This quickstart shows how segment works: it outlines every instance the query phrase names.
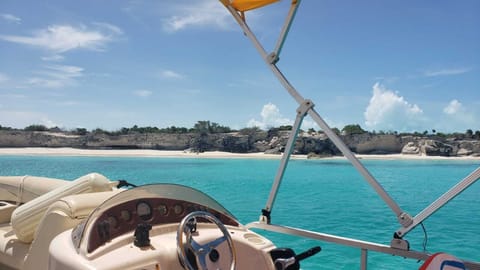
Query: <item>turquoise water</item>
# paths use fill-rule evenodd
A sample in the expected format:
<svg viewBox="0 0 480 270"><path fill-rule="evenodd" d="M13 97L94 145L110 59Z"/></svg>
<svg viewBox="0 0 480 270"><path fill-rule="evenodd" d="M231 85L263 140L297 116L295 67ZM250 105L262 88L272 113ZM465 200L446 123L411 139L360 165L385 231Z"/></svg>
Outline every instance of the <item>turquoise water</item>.
<svg viewBox="0 0 480 270"><path fill-rule="evenodd" d="M279 161L275 160L233 159L140 158L84 157L50 157L0 156L0 175L32 175L72 179L91 172L98 172L112 179L125 179L136 184L167 182L188 185L205 192L225 206L243 223L259 220L260 209L264 208ZM348 162L340 160L292 160L289 165L272 213L272 223L292 226L376 242L389 244L394 232L399 226L393 213ZM365 165L404 210L414 215L480 165L478 161L364 160ZM431 252L444 251L466 259L480 260L480 183L476 183L424 222L428 235L427 250ZM259 231L274 241L277 246L290 247L299 253L315 245L322 245L322 252L302 263L302 269L359 269L359 250L316 241ZM370 251L368 261L368 269L418 269L421 263ZM423 250L424 233L419 226L406 236L413 250Z"/></svg>

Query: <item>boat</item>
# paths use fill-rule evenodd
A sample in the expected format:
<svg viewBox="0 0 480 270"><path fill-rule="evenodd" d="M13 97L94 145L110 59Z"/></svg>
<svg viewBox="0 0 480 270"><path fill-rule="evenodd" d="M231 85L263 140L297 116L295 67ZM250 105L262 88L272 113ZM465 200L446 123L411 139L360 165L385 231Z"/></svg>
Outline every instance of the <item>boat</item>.
<svg viewBox="0 0 480 270"><path fill-rule="evenodd" d="M151 269L155 270L232 269L300 270L301 261L321 252L321 246L305 247L303 252L277 246L259 231L268 231L356 248L359 252L360 269L367 269L368 254L372 251L426 262L419 269L480 269L480 262L463 260L450 254L411 250L406 235L442 207L474 183L480 178L480 166L461 180L414 217L402 209L315 110L313 101L303 98L285 77L277 66L281 51L301 1L293 0L291 4L275 48L268 54L247 24L246 12L272 4L279 0L220 0L243 30L267 65L299 106L296 113L296 118L277 171L266 204L262 209L259 220L242 225L235 216L213 198L198 190L177 184L155 184L135 186L123 180L112 180L94 172L71 181L33 176L0 176L0 269ZM307 114L312 118L397 217L399 229L394 232L389 244L371 242L273 223L273 209L302 121Z"/></svg>

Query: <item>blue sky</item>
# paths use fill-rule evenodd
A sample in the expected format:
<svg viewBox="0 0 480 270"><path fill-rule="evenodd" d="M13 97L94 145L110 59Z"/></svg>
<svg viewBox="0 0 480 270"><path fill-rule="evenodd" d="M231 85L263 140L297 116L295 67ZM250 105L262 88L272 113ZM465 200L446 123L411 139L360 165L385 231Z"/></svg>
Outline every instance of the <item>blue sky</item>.
<svg viewBox="0 0 480 270"><path fill-rule="evenodd" d="M134 125L166 127L171 125L191 127L199 120L208 120L234 128L256 125L264 128L292 123L297 105L283 89L222 5L217 0L173 1L45 1L1 0L0 5L0 125L21 128L31 124L41 124L69 129L80 127L113 130ZM303 0L278 64L288 79L304 97L314 100L316 109L333 128L356 123L369 130L423 131L435 129L440 132L480 130L480 1L373 1L331 1ZM268 51L273 49L290 1L283 1L268 7L247 13L247 20ZM317 127L308 118L303 128Z"/></svg>

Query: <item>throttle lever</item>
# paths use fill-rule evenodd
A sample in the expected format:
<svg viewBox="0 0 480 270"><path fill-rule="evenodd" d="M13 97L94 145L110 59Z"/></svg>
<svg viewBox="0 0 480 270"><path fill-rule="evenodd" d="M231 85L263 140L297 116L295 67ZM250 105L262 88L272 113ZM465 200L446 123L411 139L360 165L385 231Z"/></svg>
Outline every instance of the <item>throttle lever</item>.
<svg viewBox="0 0 480 270"><path fill-rule="evenodd" d="M320 246L316 246L306 251L295 256L295 259L298 261L300 261L312 256L316 254L321 251L321 247Z"/></svg>
<svg viewBox="0 0 480 270"><path fill-rule="evenodd" d="M275 269L278 270L285 270L296 263L299 263L300 261L312 256L321 251L321 247L320 246L316 246L306 251L288 258L278 258L274 261Z"/></svg>

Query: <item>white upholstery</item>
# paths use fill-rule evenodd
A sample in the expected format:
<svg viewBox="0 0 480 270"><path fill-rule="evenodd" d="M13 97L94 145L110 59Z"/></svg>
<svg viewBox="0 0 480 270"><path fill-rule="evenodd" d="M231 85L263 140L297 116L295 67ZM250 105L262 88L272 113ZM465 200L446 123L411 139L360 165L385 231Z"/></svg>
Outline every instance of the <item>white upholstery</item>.
<svg viewBox="0 0 480 270"><path fill-rule="evenodd" d="M0 224L7 223L11 222L10 221L11 216L12 212L16 209L17 206L16 205L9 202L1 201L0 202Z"/></svg>
<svg viewBox="0 0 480 270"><path fill-rule="evenodd" d="M36 230L39 223L48 207L56 201L66 196L76 194L95 192L108 191L112 190L112 182L100 174L92 173L77 179L59 187L34 199L18 207L12 212L11 223L13 230L20 241L28 243L32 242Z"/></svg>
<svg viewBox="0 0 480 270"><path fill-rule="evenodd" d="M23 265L24 260L29 250L30 245L22 242L17 239L9 224L0 224L0 269L21 269Z"/></svg>
<svg viewBox="0 0 480 270"><path fill-rule="evenodd" d="M45 214L38 226L29 252L25 260L24 266L23 270L38 269L47 269L49 252L48 254L48 248L54 237L61 233L74 227L87 217L95 209L102 203L122 190L117 189L113 191L91 193L72 195L62 198L54 203L47 209Z"/></svg>
<svg viewBox="0 0 480 270"><path fill-rule="evenodd" d="M0 176L0 199L3 201L9 201L19 203L25 203L33 199L61 186L66 184L71 181L52 178L29 176Z"/></svg>

